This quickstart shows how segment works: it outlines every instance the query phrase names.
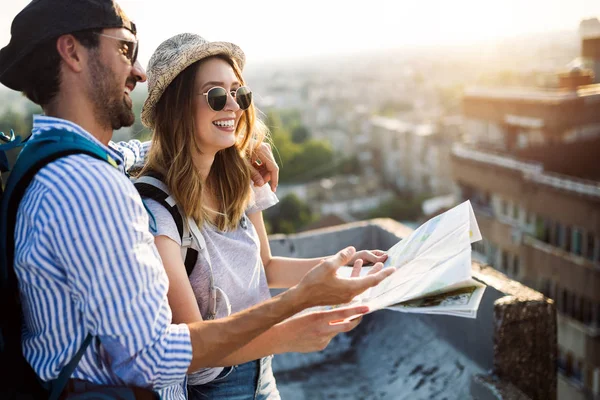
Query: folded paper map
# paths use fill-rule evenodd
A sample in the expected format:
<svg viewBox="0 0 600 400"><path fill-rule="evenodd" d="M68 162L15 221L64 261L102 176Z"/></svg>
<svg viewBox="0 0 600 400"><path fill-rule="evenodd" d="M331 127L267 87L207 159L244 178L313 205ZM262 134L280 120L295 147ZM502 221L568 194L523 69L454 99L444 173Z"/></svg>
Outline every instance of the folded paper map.
<svg viewBox="0 0 600 400"><path fill-rule="evenodd" d="M476 318L477 310L485 289L485 285L473 279L471 273L471 244L482 239L470 202L467 201L431 219L419 227L410 235L399 242L387 251L388 257L383 267L394 267L398 270L376 286L368 290L344 306L365 305L369 306L371 312L384 308L403 312L452 315L472 318ZM350 277L352 267L343 267L338 270L339 275ZM367 273L369 268L362 268L361 276ZM332 307L319 307L315 309L329 309Z"/></svg>

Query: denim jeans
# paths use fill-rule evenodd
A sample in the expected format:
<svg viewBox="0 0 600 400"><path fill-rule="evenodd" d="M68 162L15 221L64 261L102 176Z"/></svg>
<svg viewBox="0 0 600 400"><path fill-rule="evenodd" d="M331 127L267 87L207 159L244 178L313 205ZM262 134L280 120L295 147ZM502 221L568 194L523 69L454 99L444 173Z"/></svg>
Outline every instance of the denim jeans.
<svg viewBox="0 0 600 400"><path fill-rule="evenodd" d="M226 367L213 381L203 385L188 386L188 400L213 399L248 400L278 400L280 397L272 370L271 365L272 355L261 359L230 367Z"/></svg>

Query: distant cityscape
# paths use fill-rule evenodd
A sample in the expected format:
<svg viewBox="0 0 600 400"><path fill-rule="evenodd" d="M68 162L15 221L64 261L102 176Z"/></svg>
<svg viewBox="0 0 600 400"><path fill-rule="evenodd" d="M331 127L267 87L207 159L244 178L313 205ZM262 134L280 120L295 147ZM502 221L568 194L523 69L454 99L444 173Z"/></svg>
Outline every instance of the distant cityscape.
<svg viewBox="0 0 600 400"><path fill-rule="evenodd" d="M293 63L256 67L246 72L246 80L255 93L256 103L270 127L283 174L277 193L281 204L266 214L269 233L288 233L376 217L390 217L413 226L465 200L471 200L485 241L474 246L474 257L555 300L558 312L558 399L600 399L600 161L600 21L592 19L582 21L579 30L493 43L481 48L428 48L319 58ZM0 90L0 131L26 132L31 126L31 114L40 110L13 92ZM115 140L148 139L149 133L138 120L134 126L115 133ZM137 114L145 97L145 84L133 92Z"/></svg>

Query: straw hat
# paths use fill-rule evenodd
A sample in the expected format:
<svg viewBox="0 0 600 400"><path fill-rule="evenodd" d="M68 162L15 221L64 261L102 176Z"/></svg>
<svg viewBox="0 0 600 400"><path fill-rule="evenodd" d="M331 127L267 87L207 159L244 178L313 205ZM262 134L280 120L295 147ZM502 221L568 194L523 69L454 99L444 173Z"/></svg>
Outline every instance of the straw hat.
<svg viewBox="0 0 600 400"><path fill-rule="evenodd" d="M198 35L189 33L184 33L172 37L160 44L151 57L147 67L148 95L142 109L141 118L144 125L152 129L154 127L155 111L156 105L164 92L170 84L181 72L194 63L205 58L216 55L226 55L235 61L242 70L245 62L245 56L243 52L237 45L226 42L210 42Z"/></svg>

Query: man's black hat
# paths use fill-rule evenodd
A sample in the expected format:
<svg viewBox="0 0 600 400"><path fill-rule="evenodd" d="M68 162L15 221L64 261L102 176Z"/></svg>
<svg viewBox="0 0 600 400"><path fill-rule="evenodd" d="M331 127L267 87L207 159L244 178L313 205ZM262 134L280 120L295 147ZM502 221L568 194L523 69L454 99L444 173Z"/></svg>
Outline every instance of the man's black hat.
<svg viewBox="0 0 600 400"><path fill-rule="evenodd" d="M116 2L112 0L33 0L14 18L11 28L11 39L8 45L0 50L0 82L10 88L19 91L23 91L23 83L29 78L23 75L22 62L38 45L47 41L65 34L91 29L114 28L125 28L136 34L135 24L128 19Z"/></svg>

